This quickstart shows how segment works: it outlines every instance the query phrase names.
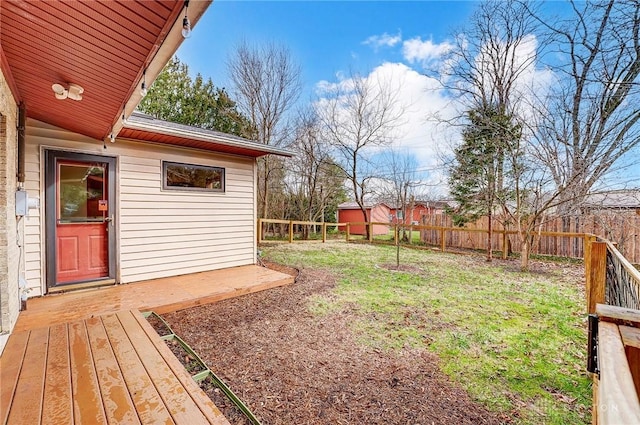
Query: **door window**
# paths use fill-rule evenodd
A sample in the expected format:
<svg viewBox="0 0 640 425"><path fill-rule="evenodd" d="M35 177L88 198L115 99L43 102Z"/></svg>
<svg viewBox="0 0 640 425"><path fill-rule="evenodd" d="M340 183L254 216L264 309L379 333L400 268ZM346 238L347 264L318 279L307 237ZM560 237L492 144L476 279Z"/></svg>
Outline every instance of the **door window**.
<svg viewBox="0 0 640 425"><path fill-rule="evenodd" d="M58 216L61 223L100 221L104 218L106 212L103 207L101 201L105 200L106 178L106 168L104 164L81 164L59 163L59 207Z"/></svg>

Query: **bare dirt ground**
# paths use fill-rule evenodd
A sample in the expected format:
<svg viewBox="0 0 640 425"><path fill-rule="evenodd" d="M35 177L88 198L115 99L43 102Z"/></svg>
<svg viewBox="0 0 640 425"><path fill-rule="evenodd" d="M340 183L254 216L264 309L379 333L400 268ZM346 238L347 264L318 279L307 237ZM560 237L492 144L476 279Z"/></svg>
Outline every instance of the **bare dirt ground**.
<svg viewBox="0 0 640 425"><path fill-rule="evenodd" d="M207 364L247 405L264 425L288 424L498 424L511 422L509 418L497 416L471 400L465 391L451 382L439 370L437 357L425 350L406 349L398 352L380 351L357 342L348 325L353 318L349 312L317 316L307 310L308 297L328 291L334 286L333 278L326 273L314 270L302 270L295 284L170 314L164 316L171 326L203 359ZM231 417L234 424L245 424L244 419ZM296 270L279 268L292 273Z"/></svg>

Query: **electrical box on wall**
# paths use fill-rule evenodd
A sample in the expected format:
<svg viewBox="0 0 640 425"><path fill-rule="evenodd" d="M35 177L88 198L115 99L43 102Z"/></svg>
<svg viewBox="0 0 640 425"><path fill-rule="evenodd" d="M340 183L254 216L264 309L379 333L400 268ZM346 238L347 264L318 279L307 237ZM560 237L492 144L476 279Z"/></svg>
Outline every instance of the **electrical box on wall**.
<svg viewBox="0 0 640 425"><path fill-rule="evenodd" d="M23 217L21 216L29 217L29 209L37 209L40 207L39 198L30 198L25 190L20 189L15 192L15 202L16 216Z"/></svg>
<svg viewBox="0 0 640 425"><path fill-rule="evenodd" d="M28 204L28 195L26 191L22 190L18 190L15 194L15 200L16 216L28 216L29 205Z"/></svg>

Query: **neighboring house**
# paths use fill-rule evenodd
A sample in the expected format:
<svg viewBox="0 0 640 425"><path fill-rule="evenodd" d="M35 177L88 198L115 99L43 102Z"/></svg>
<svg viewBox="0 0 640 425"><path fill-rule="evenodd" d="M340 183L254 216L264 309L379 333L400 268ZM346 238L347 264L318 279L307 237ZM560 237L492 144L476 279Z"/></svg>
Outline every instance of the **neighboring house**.
<svg viewBox="0 0 640 425"><path fill-rule="evenodd" d="M194 26L211 2L190 0L188 8L183 0L132 2L30 2L3 0L0 6L0 209L0 353L17 319L21 297L99 285L129 282L256 263L256 157L268 154L291 156L288 152L229 135L161 121L133 112L142 97L141 88L150 85L182 42L182 18L186 12Z"/></svg>
<svg viewBox="0 0 640 425"><path fill-rule="evenodd" d="M338 223L345 223L349 222L358 223L369 222L386 223L390 223L391 209L388 205L383 203L373 204L365 204L366 215L366 219L364 218L361 210L357 203L353 202L346 202L338 205ZM389 233L390 227L386 225L377 224L373 226L373 235L381 235ZM350 234L362 235L366 235L366 230L364 225L360 224L350 225ZM339 226L339 231L345 231L347 226Z"/></svg>
<svg viewBox="0 0 640 425"><path fill-rule="evenodd" d="M402 208L393 209L391 213L391 222L394 223L412 224L417 225L421 224L423 215L443 214L448 205L445 201L417 201L412 204L405 206L406 216L405 218Z"/></svg>
<svg viewBox="0 0 640 425"><path fill-rule="evenodd" d="M640 189L633 189L629 190L616 190L594 193L587 196L581 205L583 213L595 213L599 211L610 211L625 212L635 214L640 214Z"/></svg>

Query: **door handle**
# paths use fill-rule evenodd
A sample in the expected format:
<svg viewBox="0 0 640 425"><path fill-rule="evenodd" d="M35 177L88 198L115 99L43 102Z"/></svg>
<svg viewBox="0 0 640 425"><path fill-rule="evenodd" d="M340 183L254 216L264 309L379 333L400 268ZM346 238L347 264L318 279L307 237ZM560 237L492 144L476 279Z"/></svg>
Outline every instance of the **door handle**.
<svg viewBox="0 0 640 425"><path fill-rule="evenodd" d="M104 222L111 223L109 224L113 225L113 221L114 219L113 215L111 215L109 216L104 218Z"/></svg>

